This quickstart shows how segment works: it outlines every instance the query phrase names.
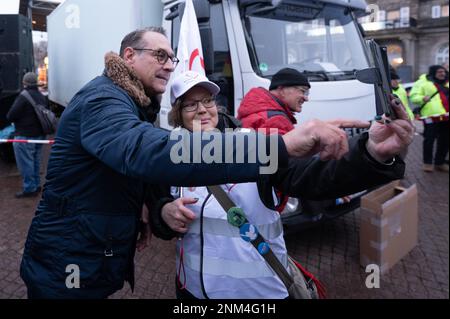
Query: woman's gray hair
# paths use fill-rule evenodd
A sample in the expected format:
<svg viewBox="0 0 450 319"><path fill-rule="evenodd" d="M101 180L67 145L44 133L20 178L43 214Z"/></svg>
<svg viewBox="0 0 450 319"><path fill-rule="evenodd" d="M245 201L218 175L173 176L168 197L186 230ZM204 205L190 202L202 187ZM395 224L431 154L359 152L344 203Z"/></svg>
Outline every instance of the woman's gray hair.
<svg viewBox="0 0 450 319"><path fill-rule="evenodd" d="M174 127L181 127L183 123L182 118L182 113L181 115L182 109L182 97L176 99L172 106L172 107L168 114L168 124Z"/></svg>

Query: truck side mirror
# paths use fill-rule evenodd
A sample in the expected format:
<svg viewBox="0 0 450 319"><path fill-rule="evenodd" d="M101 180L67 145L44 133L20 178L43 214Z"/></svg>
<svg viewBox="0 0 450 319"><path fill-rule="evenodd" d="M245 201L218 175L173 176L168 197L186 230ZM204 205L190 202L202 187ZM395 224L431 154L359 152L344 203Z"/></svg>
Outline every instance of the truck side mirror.
<svg viewBox="0 0 450 319"><path fill-rule="evenodd" d="M363 83L368 84L378 84L382 83L379 70L377 68L373 67L361 70L356 71L355 73L357 80Z"/></svg>
<svg viewBox="0 0 450 319"><path fill-rule="evenodd" d="M193 2L197 18L199 29L203 50L203 55L205 64L205 68L206 74L214 73L214 47L213 42L212 29L210 25L210 21L211 13L210 15L211 4L206 0L193 0ZM183 13L184 11L184 4L183 6Z"/></svg>
<svg viewBox="0 0 450 319"><path fill-rule="evenodd" d="M195 9L197 20L199 24L203 22L209 22L210 18L210 5L208 1L206 0L193 0L193 4ZM179 16L181 20L184 13L185 7L185 3L183 2L178 5L174 11L170 13L168 17L165 18L167 19L172 19L177 16Z"/></svg>
<svg viewBox="0 0 450 319"><path fill-rule="evenodd" d="M214 63L215 65L214 56L214 49L212 31L208 21L208 24L203 26L199 26L200 35L202 44L204 61L205 63L205 70L206 74L210 74L214 72Z"/></svg>

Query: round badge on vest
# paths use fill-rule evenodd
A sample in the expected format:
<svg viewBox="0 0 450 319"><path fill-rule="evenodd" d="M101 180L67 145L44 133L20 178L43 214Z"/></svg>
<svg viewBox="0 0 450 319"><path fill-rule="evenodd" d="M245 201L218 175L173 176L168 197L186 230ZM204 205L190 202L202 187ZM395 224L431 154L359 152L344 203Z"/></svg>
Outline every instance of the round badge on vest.
<svg viewBox="0 0 450 319"><path fill-rule="evenodd" d="M254 240L258 237L258 232L257 227L251 224L247 223L240 227L240 235L242 239L248 242L250 242Z"/></svg>
<svg viewBox="0 0 450 319"><path fill-rule="evenodd" d="M237 207L233 207L229 209L227 213L227 219L230 224L236 227L241 227L244 223L245 225L246 219L245 214L241 208Z"/></svg>
<svg viewBox="0 0 450 319"><path fill-rule="evenodd" d="M268 243L264 242L263 242L258 245L258 252L262 255L264 255L268 253L270 249L270 245Z"/></svg>

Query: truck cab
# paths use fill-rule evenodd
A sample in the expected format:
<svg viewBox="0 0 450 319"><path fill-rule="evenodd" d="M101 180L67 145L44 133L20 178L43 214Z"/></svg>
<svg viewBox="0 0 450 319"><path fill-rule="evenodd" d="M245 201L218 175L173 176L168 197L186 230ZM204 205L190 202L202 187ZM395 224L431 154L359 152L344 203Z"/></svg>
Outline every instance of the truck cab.
<svg viewBox="0 0 450 319"><path fill-rule="evenodd" d="M299 123L316 118L327 120L342 117L366 120L372 118L376 112L376 105L373 85L363 84L356 79L355 71L368 68L369 64L364 40L358 27L357 17L365 13L365 3L361 1L326 0L322 1L286 0L278 1L260 0L194 0L202 41L207 76L221 87L222 91L218 101L235 115L243 97L253 87L268 87L272 76L281 69L287 67L295 68L307 75L312 84L310 102L305 104L302 113L296 115ZM184 11L184 1L172 1L164 2L164 16L163 25L166 29L176 52L177 48L181 18ZM167 113L170 108L169 103L162 103L161 126L168 129Z"/></svg>
<svg viewBox="0 0 450 319"><path fill-rule="evenodd" d="M356 0L193 0L199 26L203 49L207 77L220 86L221 90L218 100L220 105L226 107L230 114L235 115L245 94L254 87L269 87L271 77L279 70L286 67L294 68L305 74L311 82L310 101L304 104L302 112L296 115L299 124L312 119L323 120L341 118L371 120L377 113L377 104L373 85L361 83L356 79L355 72L369 67L370 62L365 42L357 18L366 14L366 2ZM283 221L287 230L302 228L341 215L354 209L359 206L360 193L349 197L353 198L348 204L339 199L316 202L290 199L283 215ZM173 48L177 51L181 20L184 10L184 0L163 0L164 10L162 26L166 29ZM167 119L170 104L167 94L163 97L159 123L162 128L170 129Z"/></svg>

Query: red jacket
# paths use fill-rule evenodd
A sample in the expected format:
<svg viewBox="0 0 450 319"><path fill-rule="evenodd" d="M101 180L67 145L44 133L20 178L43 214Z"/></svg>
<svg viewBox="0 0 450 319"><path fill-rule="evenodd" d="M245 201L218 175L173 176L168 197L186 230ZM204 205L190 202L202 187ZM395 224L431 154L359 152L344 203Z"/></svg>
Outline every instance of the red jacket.
<svg viewBox="0 0 450 319"><path fill-rule="evenodd" d="M254 88L247 93L241 103L238 112L238 119L242 121L242 126L246 128L252 128L256 130L262 128L266 130L266 134L276 133L282 135L294 129L294 126L297 122L293 114L285 103L273 95L267 90L263 88ZM283 195L280 191L275 191L278 198L278 205L276 208L278 212L282 212L284 209L288 200L288 196ZM269 131L272 128L277 128L278 132Z"/></svg>
<svg viewBox="0 0 450 319"><path fill-rule="evenodd" d="M266 129L266 134L270 134L270 128L278 128L278 134L283 135L292 130L297 122L293 114L285 103L273 95L267 90L263 88L254 88L247 93L241 103L238 112L238 119L241 120L243 127L257 129L262 128Z"/></svg>

